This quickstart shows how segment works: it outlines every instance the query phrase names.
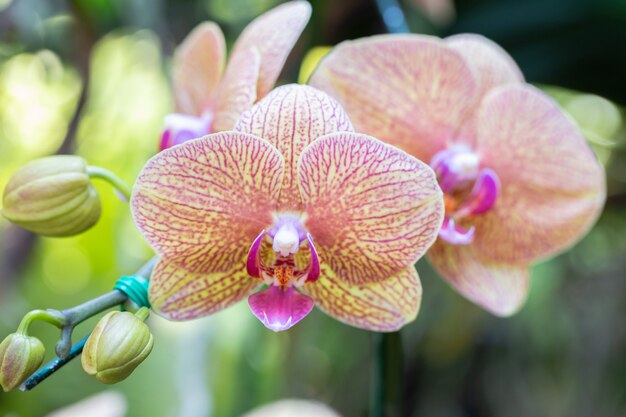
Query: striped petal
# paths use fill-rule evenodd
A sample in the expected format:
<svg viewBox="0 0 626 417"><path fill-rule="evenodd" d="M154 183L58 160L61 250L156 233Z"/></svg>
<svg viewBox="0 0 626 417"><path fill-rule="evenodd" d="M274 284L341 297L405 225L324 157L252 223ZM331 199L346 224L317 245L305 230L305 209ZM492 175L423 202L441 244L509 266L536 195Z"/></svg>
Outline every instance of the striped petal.
<svg viewBox="0 0 626 417"><path fill-rule="evenodd" d="M474 222L476 229L474 245L479 252L493 260L514 263L524 263L554 254L570 246L586 233L598 217L605 199L605 172L579 130L552 100L533 87L510 85L495 89L485 98L478 114L478 151L482 157L482 163L495 171L501 180L501 192L492 210L481 216L477 216Z"/></svg>
<svg viewBox="0 0 626 417"><path fill-rule="evenodd" d="M306 227L315 239L321 262L326 262L338 277L353 285L382 281L415 263L425 252L435 240L443 219L443 198L433 172L428 166L402 151L366 135L344 132L325 136L307 147L302 154L299 164L299 181L301 193L306 206Z"/></svg>
<svg viewBox="0 0 626 417"><path fill-rule="evenodd" d="M274 89L270 94L242 115L235 128L236 130L264 138L278 149L284 157L286 166L279 202L279 207L286 210L294 210L301 208L301 199L296 182L297 174L297 161L304 148L319 137L329 133L353 130L348 117L337 102L322 92L307 86L292 84Z"/></svg>
<svg viewBox="0 0 626 417"><path fill-rule="evenodd" d="M280 189L284 167L283 159L276 149L263 140L250 135L232 132L226 132L206 136L163 151L155 156L144 166L133 189L131 207L135 223L157 253L175 257L178 263L189 271L207 274L230 271L237 266L243 267L248 249L258 233L272 223L272 210Z"/></svg>
<svg viewBox="0 0 626 417"><path fill-rule="evenodd" d="M529 287L529 266L525 264L511 264L482 258L482 254L475 251L473 245L451 245L438 240L428 252L428 259L444 279L463 296L494 314L500 316L510 316L519 310L526 300Z"/></svg>
<svg viewBox="0 0 626 417"><path fill-rule="evenodd" d="M261 54L256 49L252 48L231 57L229 61L223 78L217 93L215 105L215 112L213 124L213 130L217 132L221 131L232 130L241 114L252 107L257 98L256 84L259 74Z"/></svg>
<svg viewBox="0 0 626 417"><path fill-rule="evenodd" d="M176 107L177 112L199 116L210 107L218 84L221 78L225 60L226 48L223 34L219 26L211 22L205 22L196 27L176 50L173 63L172 75Z"/></svg>
<svg viewBox="0 0 626 417"><path fill-rule="evenodd" d="M455 138L456 130L478 99L478 86L471 68L462 56L439 39L420 35L381 35L354 41L342 42L321 63L310 79L309 84L326 92L338 100L348 113L357 131L364 132L401 148L421 160L429 161L434 154Z"/></svg>
<svg viewBox="0 0 626 417"><path fill-rule="evenodd" d="M491 89L500 85L512 83L523 83L524 79L523 74L515 62L506 51L494 42L480 35L474 34L461 34L449 37L445 39L445 43L451 48L463 56L466 60L475 70L475 76L478 82L479 94L481 97Z"/></svg>
<svg viewBox="0 0 626 417"><path fill-rule="evenodd" d="M225 308L245 297L261 284L261 281L249 277L242 262L228 271L205 274L190 271L174 259L161 257L156 265L151 278L149 290L149 296L152 308L165 317L172 320L188 320L210 314Z"/></svg>
<svg viewBox="0 0 626 417"><path fill-rule="evenodd" d="M396 331L416 318L420 307L422 295L422 287L417 273L413 265L382 281L360 285L354 285L337 276L328 265L322 263L321 278L316 282L306 284L303 288L315 301L317 306L329 315L347 324L368 330L384 332Z"/></svg>
<svg viewBox="0 0 626 417"><path fill-rule="evenodd" d="M255 47L260 53L261 57L261 63L257 87L257 97L263 97L271 90L279 76L287 57L301 34L311 15L311 5L305 1L291 1L277 7L258 17L247 26L237 40L233 48L231 59L239 59L237 55Z"/></svg>

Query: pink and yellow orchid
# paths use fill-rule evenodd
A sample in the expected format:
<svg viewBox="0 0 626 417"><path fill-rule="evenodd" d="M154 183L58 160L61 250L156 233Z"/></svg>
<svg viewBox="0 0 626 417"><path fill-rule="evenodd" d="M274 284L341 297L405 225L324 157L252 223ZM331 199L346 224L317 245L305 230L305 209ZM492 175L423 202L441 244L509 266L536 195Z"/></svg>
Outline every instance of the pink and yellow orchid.
<svg viewBox="0 0 626 417"><path fill-rule="evenodd" d="M437 242L428 253L430 261L446 280L464 296L495 314L503 316L512 314L520 308L527 296L530 263L555 254L571 246L588 231L598 217L605 199L604 172L577 126L545 94L525 83L522 74L510 56L494 43L478 35L458 35L445 39L416 35L391 36L383 35L340 44L321 62L309 83L330 94L346 109L357 130L370 134L403 149L423 161L429 161L445 194L446 214Z"/></svg>
<svg viewBox="0 0 626 417"><path fill-rule="evenodd" d="M160 142L161 150L210 133L232 129L240 115L271 90L279 75L286 59L309 19L311 12L310 4L305 1L292 1L279 6L260 16L248 25L237 40L224 71L226 52L224 36L218 25L212 22L202 23L192 31L175 52L172 73L176 112L165 116L165 129Z"/></svg>
<svg viewBox="0 0 626 417"><path fill-rule="evenodd" d="M252 312L267 327L275 331L285 330L304 318L316 304L328 314L350 325L377 331L396 330L416 317L421 299L421 285L413 265L434 242L443 219L443 198L434 173L428 166L402 151L368 136L356 133L342 108L326 94L307 86L288 85L276 89L241 116L233 131L212 134L168 149L155 156L147 163L134 186L131 204L135 223L160 257L153 273L149 292L153 308L170 319L185 320L212 313L231 305L265 284L268 288L252 294L248 300Z"/></svg>

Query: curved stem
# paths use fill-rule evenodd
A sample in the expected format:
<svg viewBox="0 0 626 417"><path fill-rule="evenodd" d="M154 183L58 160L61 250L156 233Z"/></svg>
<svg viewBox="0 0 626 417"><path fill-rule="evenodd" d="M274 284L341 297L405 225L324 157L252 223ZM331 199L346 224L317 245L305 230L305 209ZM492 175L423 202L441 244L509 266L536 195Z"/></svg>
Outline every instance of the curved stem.
<svg viewBox="0 0 626 417"><path fill-rule="evenodd" d="M71 341L72 332L75 326L90 317L107 309L126 302L128 298L122 291L114 290L101 296L69 309L61 310L35 310L27 314L22 321L18 330L27 331L31 321L38 319L47 321L62 329L61 337L55 349L58 357L45 365L38 371L29 377L19 388L23 391L29 391L50 376L68 362L80 354L87 339L88 335L72 346ZM149 280L151 274L157 258L155 257L150 260L135 274ZM143 312L137 311L142 315L148 316L149 312L147 308Z"/></svg>
<svg viewBox="0 0 626 417"><path fill-rule="evenodd" d="M123 195L126 201L130 201L131 194L130 187L122 180L118 176L112 172L103 168L94 166L87 166L87 174L92 178L97 178L102 179L108 182L118 191Z"/></svg>
<svg viewBox="0 0 626 417"><path fill-rule="evenodd" d="M28 335L28 331L32 322L40 320L41 321L45 321L56 326L57 327L61 328L67 325L67 319L63 314L58 312L54 310L33 310L26 314L23 318L16 332L24 335Z"/></svg>

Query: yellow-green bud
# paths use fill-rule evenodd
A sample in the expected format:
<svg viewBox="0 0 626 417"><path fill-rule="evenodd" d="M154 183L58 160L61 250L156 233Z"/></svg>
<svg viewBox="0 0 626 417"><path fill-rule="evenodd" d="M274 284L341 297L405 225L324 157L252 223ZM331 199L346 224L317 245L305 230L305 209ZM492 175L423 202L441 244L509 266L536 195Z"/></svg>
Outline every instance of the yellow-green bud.
<svg viewBox="0 0 626 417"><path fill-rule="evenodd" d="M85 344L81 358L83 369L89 374L95 376L101 383L110 384L120 382L129 376L133 371L151 352L153 345L153 337L148 327L143 321L147 315L147 309L141 308L136 316L129 312L114 311L107 314L100 320Z"/></svg>
<svg viewBox="0 0 626 417"><path fill-rule="evenodd" d="M45 349L41 341L37 338L18 333L12 333L4 339L0 345L0 384L6 393L19 385L37 370L43 362Z"/></svg>
<svg viewBox="0 0 626 417"><path fill-rule="evenodd" d="M39 234L47 236L71 236L82 232L93 226L99 218L101 210L100 201L96 191L92 185L88 174L86 161L80 157L72 155L56 155L35 160L27 164L12 175L4 191L2 214L13 223Z"/></svg>

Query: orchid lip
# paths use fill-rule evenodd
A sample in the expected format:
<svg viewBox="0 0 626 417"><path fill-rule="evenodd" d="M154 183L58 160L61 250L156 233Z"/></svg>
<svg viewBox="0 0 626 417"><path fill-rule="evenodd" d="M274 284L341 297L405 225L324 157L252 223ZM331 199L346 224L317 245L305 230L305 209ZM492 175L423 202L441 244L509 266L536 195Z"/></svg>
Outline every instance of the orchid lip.
<svg viewBox="0 0 626 417"><path fill-rule="evenodd" d="M480 172L469 197L464 202L454 214L458 217L464 217L470 215L482 214L490 210L495 204L500 191L500 183L499 178L495 172L488 168L483 168Z"/></svg>
<svg viewBox="0 0 626 417"><path fill-rule="evenodd" d="M292 287L285 288L274 286L270 287L249 296L248 301L251 311L267 328L276 332L287 330L307 316L314 307L314 301L308 296L300 293Z"/></svg>
<svg viewBox="0 0 626 417"><path fill-rule="evenodd" d="M473 242L475 228L471 227L468 229L463 228L455 224L454 218L446 216L439 232L439 237L449 243L456 245L467 245Z"/></svg>

